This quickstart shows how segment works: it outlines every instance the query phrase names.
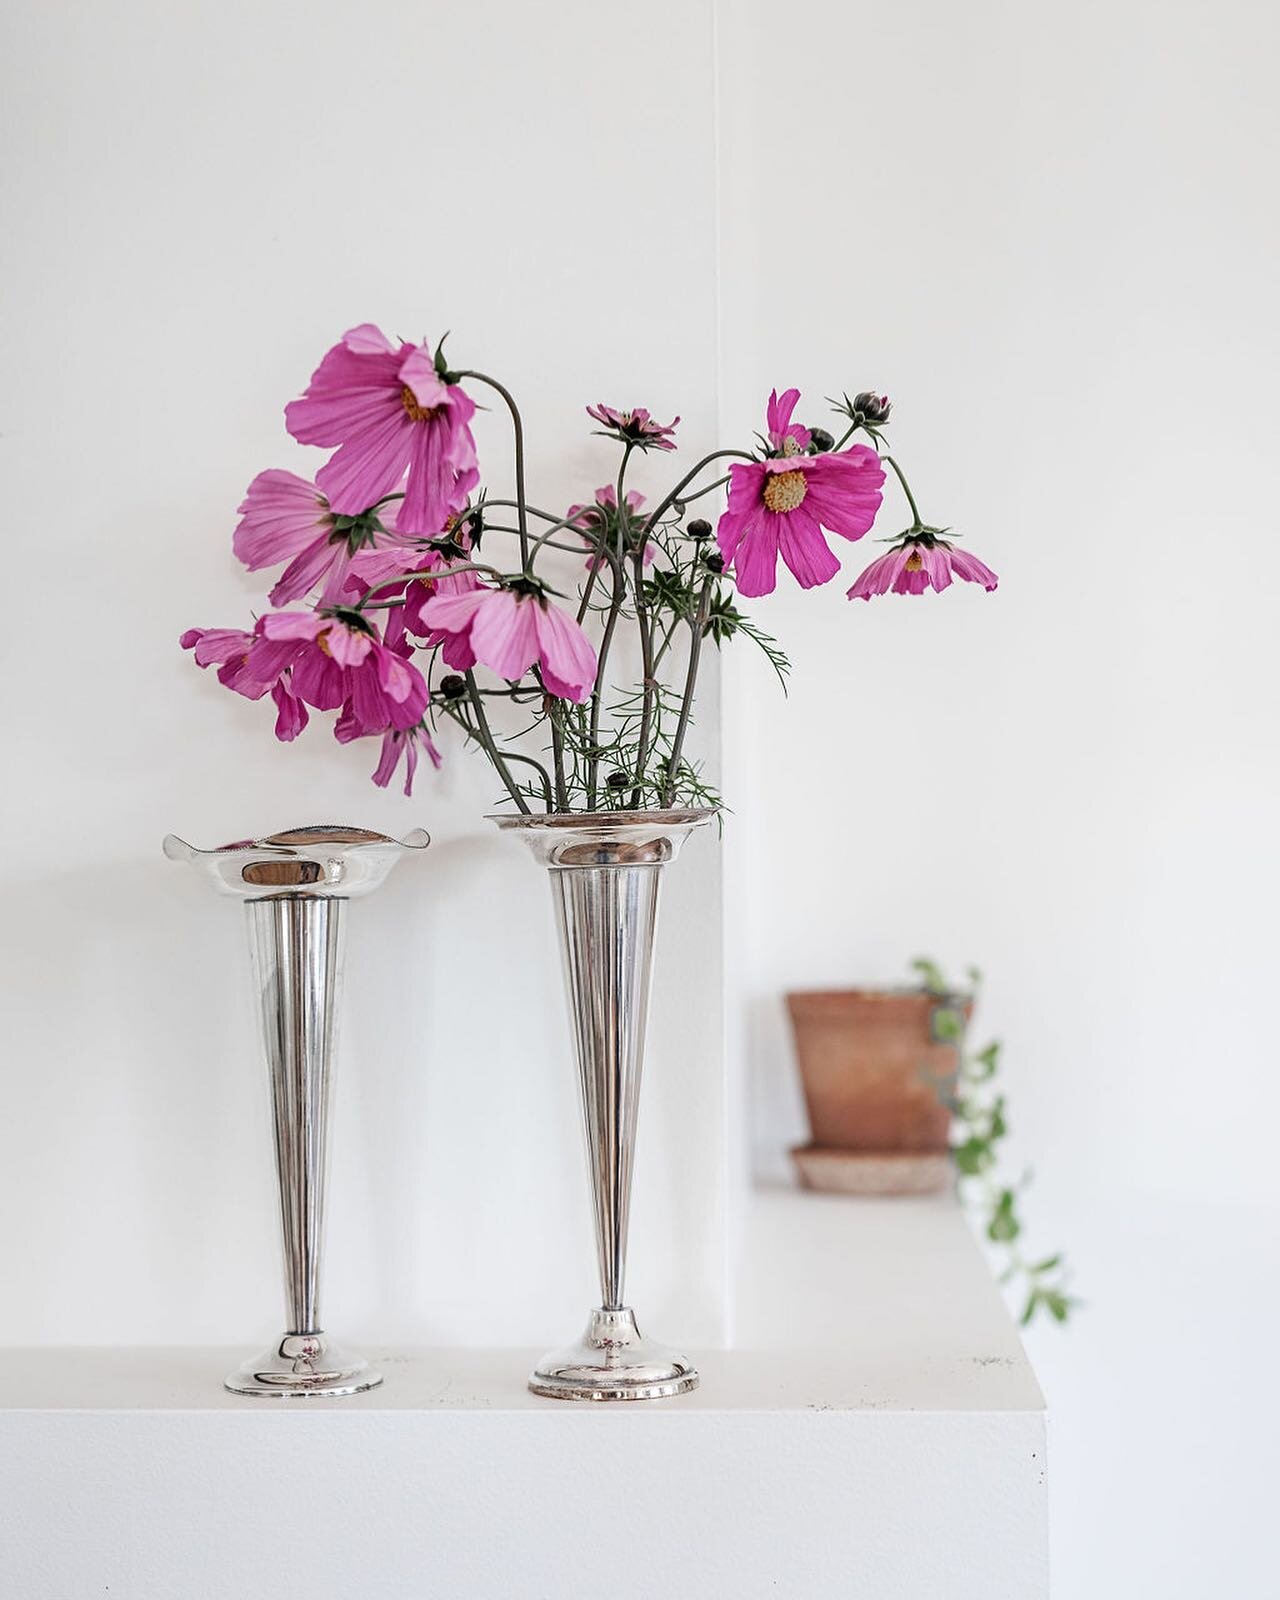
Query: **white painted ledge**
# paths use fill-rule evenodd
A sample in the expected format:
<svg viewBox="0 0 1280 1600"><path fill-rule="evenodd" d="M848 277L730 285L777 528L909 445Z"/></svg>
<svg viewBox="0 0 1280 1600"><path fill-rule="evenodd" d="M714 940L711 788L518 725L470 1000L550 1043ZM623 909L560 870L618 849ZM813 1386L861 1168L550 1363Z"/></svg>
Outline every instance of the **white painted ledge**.
<svg viewBox="0 0 1280 1600"><path fill-rule="evenodd" d="M232 1397L219 1382L244 1351L51 1349L5 1352L0 1364L0 1487L7 1533L0 1545L0 1595L49 1600L107 1595L127 1600L569 1600L608 1593L610 1600L854 1596L877 1600L1040 1600L1047 1592L1043 1399L966 1225L948 1200L855 1201L781 1193L757 1197L739 1294L735 1350L696 1353L703 1386L693 1395L651 1404L581 1407L533 1398L523 1384L536 1350L370 1351L387 1375L382 1389L344 1400L287 1402Z"/></svg>

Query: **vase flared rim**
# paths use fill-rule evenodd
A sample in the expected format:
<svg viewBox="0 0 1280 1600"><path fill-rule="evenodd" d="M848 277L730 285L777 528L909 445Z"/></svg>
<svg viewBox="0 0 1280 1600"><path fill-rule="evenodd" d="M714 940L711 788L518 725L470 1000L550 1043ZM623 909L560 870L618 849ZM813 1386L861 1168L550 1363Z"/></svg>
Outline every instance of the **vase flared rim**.
<svg viewBox="0 0 1280 1600"><path fill-rule="evenodd" d="M251 899L289 893L347 897L377 888L403 853L425 851L431 838L423 829L414 829L400 839L370 830L343 824L314 824L206 849L192 845L172 833L163 840L164 855L171 860L188 862L204 870L223 892Z"/></svg>
<svg viewBox="0 0 1280 1600"><path fill-rule="evenodd" d="M485 818L501 828L515 829L578 830L660 826L665 827L696 827L718 815L719 807L662 810L606 810L560 813L510 813L490 814Z"/></svg>

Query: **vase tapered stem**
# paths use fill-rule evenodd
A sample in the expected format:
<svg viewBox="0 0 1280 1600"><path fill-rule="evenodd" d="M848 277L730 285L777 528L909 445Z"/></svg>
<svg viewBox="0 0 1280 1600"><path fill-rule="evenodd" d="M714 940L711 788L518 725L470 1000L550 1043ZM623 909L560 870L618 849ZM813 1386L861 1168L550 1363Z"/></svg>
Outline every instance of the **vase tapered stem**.
<svg viewBox="0 0 1280 1600"><path fill-rule="evenodd" d="M688 1359L643 1337L625 1300L627 1245L637 1121L662 875L690 830L710 820L710 810L498 818L499 825L520 831L550 872L565 977L586 1141L601 1294L580 1343L545 1357L530 1378L530 1389L547 1397L583 1400L649 1399L679 1394L697 1386L698 1374Z"/></svg>
<svg viewBox="0 0 1280 1600"><path fill-rule="evenodd" d="M554 868L552 880L582 1103L603 1310L623 1310L633 1164L662 864Z"/></svg>
<svg viewBox="0 0 1280 1600"><path fill-rule="evenodd" d="M289 1334L313 1334L322 1330L319 1303L328 1160L330 1095L345 942L345 902L339 899L284 896L250 902L246 907L253 967L261 1008L264 1045L270 1083Z"/></svg>
<svg viewBox="0 0 1280 1600"><path fill-rule="evenodd" d="M275 1345L228 1376L225 1387L242 1394L293 1397L354 1394L383 1381L363 1358L343 1349L325 1333L320 1310L331 1093L343 970L347 900L375 890L404 851L424 850L429 840L419 829L401 841L363 830L323 825L202 851L171 835L164 843L167 856L203 867L221 890L244 900L269 1082L285 1284L287 1328Z"/></svg>

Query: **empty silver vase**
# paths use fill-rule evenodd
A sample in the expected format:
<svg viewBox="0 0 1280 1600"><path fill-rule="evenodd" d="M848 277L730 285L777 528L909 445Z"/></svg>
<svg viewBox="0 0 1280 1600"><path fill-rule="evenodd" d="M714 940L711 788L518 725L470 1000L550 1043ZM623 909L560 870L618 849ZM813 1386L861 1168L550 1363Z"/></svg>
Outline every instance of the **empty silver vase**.
<svg viewBox="0 0 1280 1600"><path fill-rule="evenodd" d="M241 1394L289 1397L349 1395L376 1386L382 1378L363 1358L336 1344L323 1329L320 1300L332 1080L344 960L346 901L377 888L403 853L425 849L429 836L417 829L401 841L360 829L322 824L204 851L170 835L163 841L166 856L202 867L221 892L244 899L270 1086L285 1279L287 1326L280 1339L259 1358L246 1362L226 1379L226 1388Z"/></svg>
<svg viewBox="0 0 1280 1600"><path fill-rule="evenodd" d="M714 810L494 816L499 827L519 833L549 871L566 984L583 1111L602 1301L591 1313L581 1341L542 1359L528 1383L535 1394L575 1400L653 1399L696 1388L698 1375L690 1360L642 1336L624 1295L628 1228L638 1108L662 873L690 832L715 816Z"/></svg>

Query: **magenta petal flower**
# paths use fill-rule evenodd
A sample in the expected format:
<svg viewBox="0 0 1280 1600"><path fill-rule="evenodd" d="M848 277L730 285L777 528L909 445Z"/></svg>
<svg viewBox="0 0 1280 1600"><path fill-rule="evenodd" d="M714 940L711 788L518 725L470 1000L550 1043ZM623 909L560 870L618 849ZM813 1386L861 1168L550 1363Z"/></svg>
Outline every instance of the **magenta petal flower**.
<svg viewBox="0 0 1280 1600"><path fill-rule="evenodd" d="M585 564L589 571L601 566L604 560L599 550L600 538L616 541L618 526L616 485L609 484L596 489L592 505L573 504L567 509L566 518L572 519L585 530L580 537L589 552ZM629 526L645 502L645 496L634 490L628 490L623 498ZM656 557L656 549L652 541L646 541L643 553L643 565L649 566Z"/></svg>
<svg viewBox="0 0 1280 1600"><path fill-rule="evenodd" d="M285 675L272 686L271 694L277 708L275 735L281 742L291 742L307 726L309 715L303 701L293 694Z"/></svg>
<svg viewBox="0 0 1280 1600"><path fill-rule="evenodd" d="M789 421L799 393L789 389L780 399L775 391L770 398L767 417L770 448L783 452L759 462L736 462L731 466L728 502L717 528L718 545L726 564L733 564L738 590L746 597L762 596L774 590L779 555L804 589L827 582L837 574L840 564L824 537L824 530L854 541L869 531L880 507L885 474L876 451L860 444L840 452L803 455L810 433Z"/></svg>
<svg viewBox="0 0 1280 1600"><path fill-rule="evenodd" d="M247 670L253 677L273 682L288 667L294 694L317 710L331 710L348 703L363 733L381 732L389 727L409 728L422 719L429 697L425 681L415 667L386 645L367 622L316 611L267 613L258 623L258 637L250 652Z"/></svg>
<svg viewBox="0 0 1280 1600"><path fill-rule="evenodd" d="M316 478L334 512L356 516L397 490L407 471L403 502L397 519L400 532L434 535L445 531L450 516L463 508L479 477L470 423L476 406L460 385L447 383L439 376L426 343L393 345L377 327L367 323L351 330L323 358L303 396L286 407L286 426L301 443L339 448Z"/></svg>
<svg viewBox="0 0 1280 1600"><path fill-rule="evenodd" d="M249 570L289 563L269 595L273 605L280 606L301 598L323 583L321 601L336 604L345 586L354 552L366 545L391 542L393 534L379 531L379 522L371 516L338 530L329 503L313 483L285 470L268 469L253 479L239 508L241 518L233 537L233 551Z"/></svg>
<svg viewBox="0 0 1280 1600"><path fill-rule="evenodd" d="M900 594L920 594L931 588L939 593L950 585L954 577L981 584L989 593L998 586L997 575L977 558L941 540L932 540L928 543L915 539L908 539L871 563L858 577L847 593L847 598L869 599L873 596L892 592Z"/></svg>
<svg viewBox="0 0 1280 1600"><path fill-rule="evenodd" d="M421 751L425 751L434 768L441 768L443 758L424 727L403 729L387 728L382 737L379 761L372 775L374 783L383 788L388 786L402 758L405 763L405 778L403 792L408 798L411 794ZM340 743L349 743L365 735L365 730L352 708L348 707L335 726L334 733Z"/></svg>
<svg viewBox="0 0 1280 1600"><path fill-rule="evenodd" d="M812 437L810 430L790 421L801 392L796 388L790 388L780 398L776 390L772 391L767 406L767 435L771 448L783 455L802 453L808 449ZM788 449L788 440L793 447Z"/></svg>
<svg viewBox="0 0 1280 1600"><path fill-rule="evenodd" d="M443 654L447 663L463 671L478 661L509 681L517 681L537 662L547 691L560 698L580 704L589 697L597 666L596 653L582 628L574 619L540 595L508 589L482 588L469 593L435 596L422 607L423 622L447 637ZM460 648L450 651L455 642Z"/></svg>
<svg viewBox="0 0 1280 1600"><path fill-rule="evenodd" d="M219 667L218 678L223 685L251 699L258 699L267 693L273 679L260 682L253 675L248 667L249 654L255 642L255 634L237 629L204 629L195 628L184 631L179 642L182 649L193 649L195 662L203 668L216 663Z"/></svg>
<svg viewBox="0 0 1280 1600"><path fill-rule="evenodd" d="M681 419L677 416L669 425L659 425L645 408L637 408L624 412L603 404L586 407L587 414L607 431L641 449L675 450L676 445L672 436Z"/></svg>

